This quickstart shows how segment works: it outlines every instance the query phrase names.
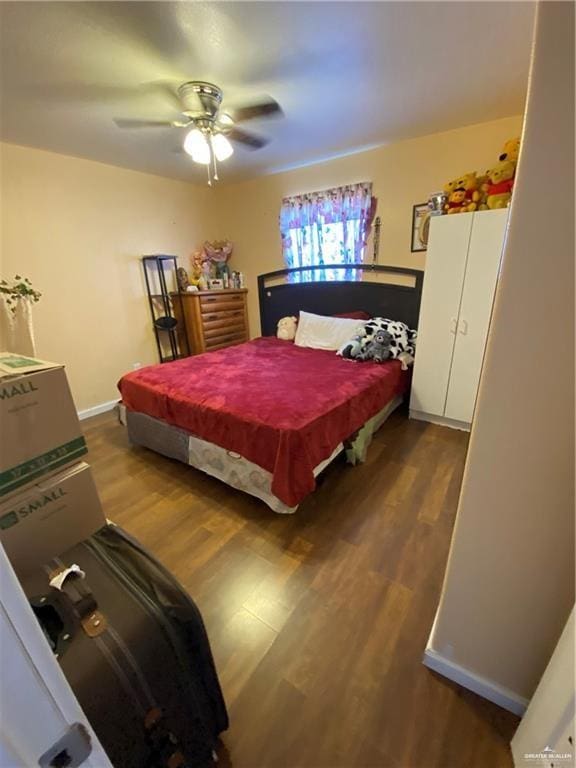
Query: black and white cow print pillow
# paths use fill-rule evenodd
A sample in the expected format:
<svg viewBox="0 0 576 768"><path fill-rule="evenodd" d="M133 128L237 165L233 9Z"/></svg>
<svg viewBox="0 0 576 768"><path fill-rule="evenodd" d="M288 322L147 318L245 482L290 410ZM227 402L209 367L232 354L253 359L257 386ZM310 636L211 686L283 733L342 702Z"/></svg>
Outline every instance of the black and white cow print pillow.
<svg viewBox="0 0 576 768"><path fill-rule="evenodd" d="M386 331L391 335L390 348L391 358L397 358L401 353L406 352L414 356L417 335L417 331L409 328L405 323L383 318L374 318L364 323L364 336L367 344L378 331Z"/></svg>
<svg viewBox="0 0 576 768"><path fill-rule="evenodd" d="M346 358L354 359L358 358L363 359L365 350L377 332L384 331L390 334L390 357L396 359L403 353L407 353L413 357L415 356L415 348L417 336L417 331L409 328L405 323L384 318L373 318L364 324L355 337L341 347L337 353Z"/></svg>

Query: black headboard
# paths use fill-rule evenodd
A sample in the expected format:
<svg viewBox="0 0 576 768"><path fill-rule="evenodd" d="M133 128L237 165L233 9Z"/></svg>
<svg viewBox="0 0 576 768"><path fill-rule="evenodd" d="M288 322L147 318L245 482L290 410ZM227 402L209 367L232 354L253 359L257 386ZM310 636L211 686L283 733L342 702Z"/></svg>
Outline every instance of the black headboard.
<svg viewBox="0 0 576 768"><path fill-rule="evenodd" d="M290 275L325 270L327 266L314 266L279 270L257 276L262 336L275 335L278 321L284 316L295 315L301 310L318 314L329 315L362 310L372 315L403 321L411 328L418 328L418 322L424 273L420 270L380 265L352 264L329 265L329 269L343 269L356 271L358 280L289 282ZM386 273L409 278L410 286L385 281ZM284 279L288 282L278 282Z"/></svg>

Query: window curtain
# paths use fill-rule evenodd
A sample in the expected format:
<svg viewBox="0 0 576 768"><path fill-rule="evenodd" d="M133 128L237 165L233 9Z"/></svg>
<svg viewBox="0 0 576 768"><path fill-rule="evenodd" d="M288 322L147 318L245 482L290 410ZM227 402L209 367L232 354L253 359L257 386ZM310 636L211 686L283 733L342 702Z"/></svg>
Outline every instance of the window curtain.
<svg viewBox="0 0 576 768"><path fill-rule="evenodd" d="M361 263L375 212L377 200L372 195L372 183L361 183L283 199L280 214L280 226L284 258L287 268L324 265L326 269L302 273L291 276L294 281L326 280L353 280L360 277L356 270L330 269L329 264Z"/></svg>

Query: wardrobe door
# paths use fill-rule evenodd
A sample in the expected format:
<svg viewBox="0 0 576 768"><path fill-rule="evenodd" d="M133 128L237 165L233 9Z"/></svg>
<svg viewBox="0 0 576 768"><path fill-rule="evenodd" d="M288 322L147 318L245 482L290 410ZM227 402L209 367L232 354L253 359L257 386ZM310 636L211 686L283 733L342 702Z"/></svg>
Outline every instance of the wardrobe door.
<svg viewBox="0 0 576 768"><path fill-rule="evenodd" d="M410 406L412 410L435 415L443 415L444 411L454 344L456 326L465 272L466 259L474 214L453 215L432 217L431 222L419 323L417 347Z"/></svg>
<svg viewBox="0 0 576 768"><path fill-rule="evenodd" d="M497 282L508 213L507 208L493 211L482 211L474 214L461 304L445 412L446 417L470 423L472 421L495 290Z"/></svg>

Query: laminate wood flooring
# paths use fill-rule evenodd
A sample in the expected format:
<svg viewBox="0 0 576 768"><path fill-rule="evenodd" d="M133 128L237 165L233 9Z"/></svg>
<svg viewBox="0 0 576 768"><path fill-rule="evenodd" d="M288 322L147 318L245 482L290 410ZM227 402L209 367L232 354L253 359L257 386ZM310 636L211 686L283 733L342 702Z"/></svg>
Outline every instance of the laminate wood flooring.
<svg viewBox="0 0 576 768"><path fill-rule="evenodd" d="M408 419L405 412L395 412L375 436L365 464L352 468L339 459L324 472L319 487L292 516L278 516L258 501L198 471L128 443L125 430L111 412L82 422L90 449L89 456L107 516L136 536L174 573L199 605L205 620L232 721L220 751L220 766L238 768L509 768L512 764L508 745L518 722L517 718L423 667L421 660L438 602L454 519L467 444L467 434Z"/></svg>

